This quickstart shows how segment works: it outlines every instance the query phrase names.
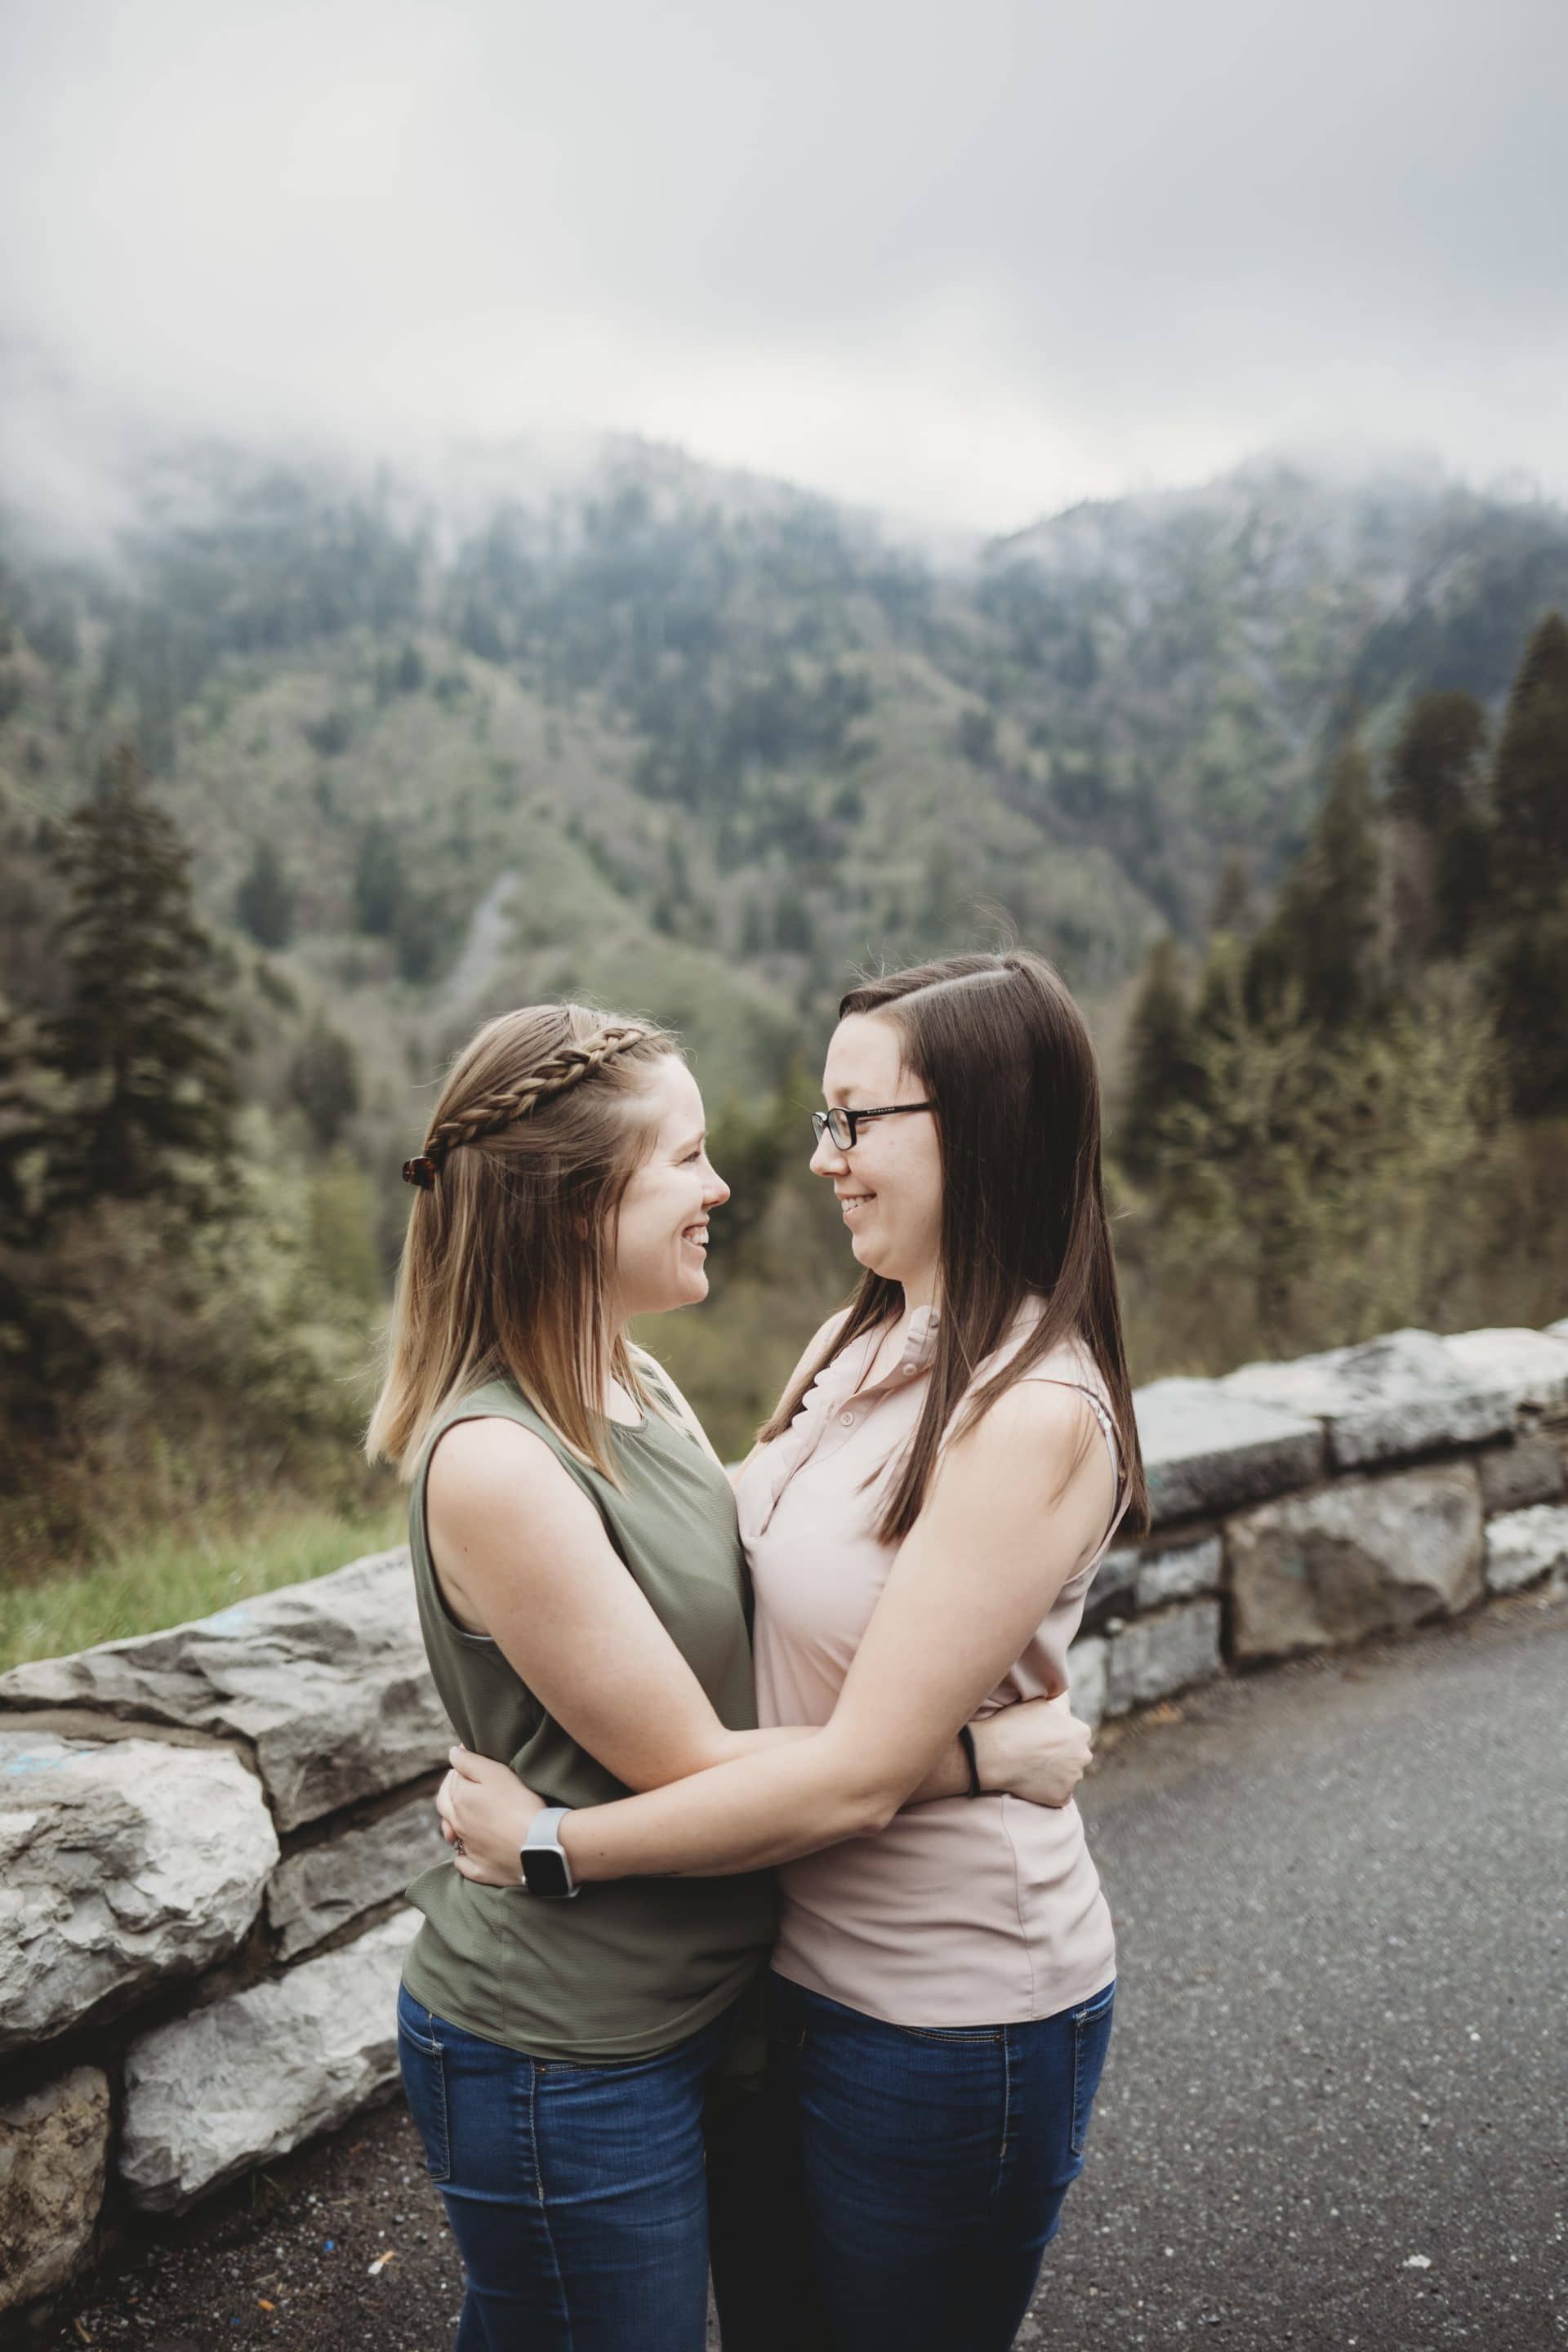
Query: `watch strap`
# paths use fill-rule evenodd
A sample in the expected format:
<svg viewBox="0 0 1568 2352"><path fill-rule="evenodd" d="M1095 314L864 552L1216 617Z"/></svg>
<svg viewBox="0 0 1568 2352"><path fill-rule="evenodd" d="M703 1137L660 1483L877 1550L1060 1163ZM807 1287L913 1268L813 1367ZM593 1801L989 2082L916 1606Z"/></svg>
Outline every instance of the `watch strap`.
<svg viewBox="0 0 1568 2352"><path fill-rule="evenodd" d="M958 1738L967 1762L969 1776L969 1785L966 1794L971 1800L984 1794L981 1783L974 1741L972 1727L966 1724L960 1727Z"/></svg>
<svg viewBox="0 0 1568 2352"><path fill-rule="evenodd" d="M520 1869L523 1883L527 1885L526 1855L531 1849L551 1848L558 1857L566 1883L563 1894L568 1898L580 1891L573 1877L569 1858L560 1840L560 1825L573 1809L568 1807L546 1807L536 1813L530 1824L520 1852Z"/></svg>

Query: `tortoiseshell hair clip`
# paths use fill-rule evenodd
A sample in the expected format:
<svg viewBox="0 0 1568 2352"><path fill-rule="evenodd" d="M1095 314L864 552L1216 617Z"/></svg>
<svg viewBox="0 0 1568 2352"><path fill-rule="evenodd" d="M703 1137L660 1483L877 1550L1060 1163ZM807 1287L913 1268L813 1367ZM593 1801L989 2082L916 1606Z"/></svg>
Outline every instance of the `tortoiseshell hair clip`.
<svg viewBox="0 0 1568 2352"><path fill-rule="evenodd" d="M433 1190L438 1164L427 1155L421 1155L407 1160L403 1164L402 1174L405 1181L426 1191Z"/></svg>

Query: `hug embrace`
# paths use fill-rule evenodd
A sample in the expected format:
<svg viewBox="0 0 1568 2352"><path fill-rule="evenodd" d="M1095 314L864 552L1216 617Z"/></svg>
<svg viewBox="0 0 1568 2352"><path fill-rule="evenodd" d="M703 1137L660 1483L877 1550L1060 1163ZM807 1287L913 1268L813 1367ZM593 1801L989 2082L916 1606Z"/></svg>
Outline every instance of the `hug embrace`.
<svg viewBox="0 0 1568 2352"><path fill-rule="evenodd" d="M837 1194L859 1278L848 1306L816 1332L747 1459L728 1475L682 1396L626 1327L704 1298L706 1228L729 1192L707 1156L700 1093L672 1036L571 1003L528 1008L489 1023L453 1066L419 1159L386 1379L368 1442L410 1478L413 1570L433 1678L461 1741L437 1801L453 1856L409 1890L423 1916L398 1999L403 2081L466 2268L458 2352L702 2352L710 2270L725 2352L994 2352L1013 2344L1084 2150L1116 1996L1113 1928L1071 1793L1089 1759L1089 1733L1068 1712L1066 1652L1111 1534L1148 1516L1101 1183L1098 1073L1083 1017L1049 964L1013 951L951 957L853 990L828 1044L811 1168Z"/></svg>

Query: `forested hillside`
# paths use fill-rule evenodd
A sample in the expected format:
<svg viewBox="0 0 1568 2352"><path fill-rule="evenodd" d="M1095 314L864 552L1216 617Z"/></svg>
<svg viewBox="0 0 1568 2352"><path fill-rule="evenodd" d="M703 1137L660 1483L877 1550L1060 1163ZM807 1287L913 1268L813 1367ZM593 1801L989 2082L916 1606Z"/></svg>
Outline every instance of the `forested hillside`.
<svg viewBox="0 0 1568 2352"><path fill-rule="evenodd" d="M607 451L572 482L519 498L492 466L480 490L224 446L142 444L116 480L113 529L52 530L35 485L0 478L0 823L4 835L0 1075L7 1505L68 1550L98 1542L105 1477L156 1512L255 1484L343 1494L376 1322L405 1206L396 1178L447 1054L479 1016L507 1003L570 991L671 1020L689 1041L736 1194L714 1256L714 1303L658 1334L727 1445L738 1445L847 1270L842 1242L800 1177L811 1077L837 996L857 965L1016 935L1055 955L1100 1022L1121 1101L1121 1035L1132 979L1163 940L1140 1002L1131 1108L1116 1132L1137 1375L1245 1354L1265 1331L1337 1339L1375 1310L1405 1316L1430 1272L1350 1297L1301 1242L1288 1298L1263 1296L1237 1250L1244 1211L1176 1186L1225 1082L1170 1083L1159 1055L1212 1057L1226 951L1247 957L1246 1023L1289 1028L1310 989L1300 956L1265 943L1311 933L1299 876L1323 866L1323 795L1354 740L1383 979L1338 1024L1443 1001L1489 1071L1497 988L1531 989L1524 947L1507 984L1499 907L1442 911L1493 825L1495 729L1531 631L1568 598L1568 517L1407 475L1343 482L1258 464L1204 489L1079 509L959 560L919 554L826 502L635 447ZM1471 699L1476 717L1458 792L1469 831L1426 853L1387 793L1415 702L1435 688ZM1219 1320L1181 1302L1197 1233L1229 1253ZM108 1055L109 1003L145 1006L155 1034ZM1471 1106L1481 1127L1555 1115L1521 1091L1515 1057L1505 1110ZM185 1129L135 1124L159 1090L192 1108ZM1447 1068L1462 1057L1453 1029L1421 1047Z"/></svg>

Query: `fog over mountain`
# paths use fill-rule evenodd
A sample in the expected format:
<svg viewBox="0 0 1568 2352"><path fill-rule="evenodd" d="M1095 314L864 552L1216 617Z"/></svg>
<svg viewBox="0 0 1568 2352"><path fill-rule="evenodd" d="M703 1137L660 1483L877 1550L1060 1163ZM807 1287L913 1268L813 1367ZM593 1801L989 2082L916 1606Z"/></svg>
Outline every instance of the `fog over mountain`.
<svg viewBox="0 0 1568 2352"><path fill-rule="evenodd" d="M379 446L610 430L894 512L994 532L1085 498L1215 476L1258 447L1418 446L1481 486L1517 471L1568 489L1560 415L1568 350L1560 236L1568 187L1561 120L1568 15L1551 0L1325 1L1310 11L1244 0L1128 0L1078 12L1016 0L859 0L852 10L804 0L784 19L750 0L656 11L621 0L579 13L501 0L252 1L142 0L11 1L0 27L0 190L8 234L0 321L148 413L202 428L301 432Z"/></svg>

